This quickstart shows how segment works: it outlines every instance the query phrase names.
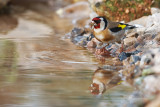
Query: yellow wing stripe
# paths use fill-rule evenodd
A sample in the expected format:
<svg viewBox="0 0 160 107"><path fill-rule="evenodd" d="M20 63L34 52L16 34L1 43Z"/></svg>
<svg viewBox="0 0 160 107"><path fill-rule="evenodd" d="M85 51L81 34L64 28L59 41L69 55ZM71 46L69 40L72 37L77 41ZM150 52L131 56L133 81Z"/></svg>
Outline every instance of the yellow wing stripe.
<svg viewBox="0 0 160 107"><path fill-rule="evenodd" d="M119 24L118 27L121 27L123 30L126 26L127 25L123 25Z"/></svg>

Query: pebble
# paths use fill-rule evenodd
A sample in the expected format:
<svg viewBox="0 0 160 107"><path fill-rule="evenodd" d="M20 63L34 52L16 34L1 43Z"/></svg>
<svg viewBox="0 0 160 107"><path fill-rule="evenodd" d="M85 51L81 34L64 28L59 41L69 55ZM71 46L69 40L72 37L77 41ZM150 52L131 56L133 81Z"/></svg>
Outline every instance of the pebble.
<svg viewBox="0 0 160 107"><path fill-rule="evenodd" d="M87 44L87 48L96 48L97 44L93 41L89 41Z"/></svg>
<svg viewBox="0 0 160 107"><path fill-rule="evenodd" d="M129 46L133 45L136 41L136 38L134 37L128 37L130 38L125 38L124 40L124 44L125 46Z"/></svg>
<svg viewBox="0 0 160 107"><path fill-rule="evenodd" d="M137 54L141 51L135 50L137 51L129 52L123 52L118 55L120 61L122 61L128 57L131 57L129 56ZM139 60L138 55L135 59L135 62L137 60L138 61Z"/></svg>

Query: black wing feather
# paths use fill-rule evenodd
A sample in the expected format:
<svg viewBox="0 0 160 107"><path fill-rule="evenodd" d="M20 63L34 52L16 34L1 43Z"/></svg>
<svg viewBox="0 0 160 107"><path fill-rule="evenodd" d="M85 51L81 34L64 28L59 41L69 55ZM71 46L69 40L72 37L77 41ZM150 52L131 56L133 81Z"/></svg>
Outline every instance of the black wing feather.
<svg viewBox="0 0 160 107"><path fill-rule="evenodd" d="M108 30L111 30L113 32L117 32L123 29L120 27L115 27Z"/></svg>
<svg viewBox="0 0 160 107"><path fill-rule="evenodd" d="M117 32L122 30L122 28L120 27L116 27L108 29L111 30L113 32ZM118 24L125 25L127 26L125 28L129 29L133 29L137 27L135 26L130 25L128 24L120 23Z"/></svg>

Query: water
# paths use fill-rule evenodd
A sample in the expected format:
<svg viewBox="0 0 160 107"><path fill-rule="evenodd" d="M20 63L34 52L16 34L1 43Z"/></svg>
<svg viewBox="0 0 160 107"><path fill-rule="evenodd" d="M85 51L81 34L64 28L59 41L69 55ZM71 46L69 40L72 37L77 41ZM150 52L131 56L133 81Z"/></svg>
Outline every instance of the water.
<svg viewBox="0 0 160 107"><path fill-rule="evenodd" d="M133 91L132 87L122 84L112 88L106 91L102 96L92 95L89 89L92 79L93 74L100 65L96 58L92 55L86 50L81 48L74 45L68 40L63 40L62 38L66 32L71 31L72 25L69 20L63 19L59 20L59 18L53 13L47 20L45 14L44 16L34 12L30 11L26 11L23 13L14 13L13 17L11 16L5 16L0 18L1 27L0 38L0 103L0 107L105 107L107 106L112 107L121 105ZM65 22L67 23L65 25L61 24ZM4 19L7 20L4 23ZM50 23L52 19L53 23Z"/></svg>

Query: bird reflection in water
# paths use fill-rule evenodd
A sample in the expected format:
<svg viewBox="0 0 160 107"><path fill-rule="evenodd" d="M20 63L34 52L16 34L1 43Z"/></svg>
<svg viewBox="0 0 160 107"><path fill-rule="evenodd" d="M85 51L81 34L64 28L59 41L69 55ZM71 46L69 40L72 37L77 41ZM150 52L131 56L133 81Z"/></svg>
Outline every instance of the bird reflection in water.
<svg viewBox="0 0 160 107"><path fill-rule="evenodd" d="M92 82L91 87L90 85L90 90L92 94L96 95L100 95L102 94L107 90L111 88L120 84L121 84L122 80L121 82L121 77L119 76L117 71L110 70L102 68L98 68L94 73L93 75Z"/></svg>

